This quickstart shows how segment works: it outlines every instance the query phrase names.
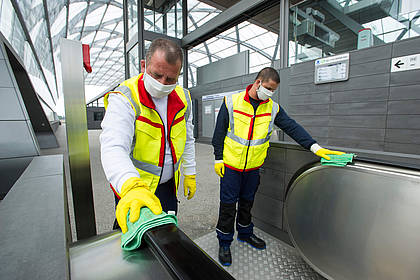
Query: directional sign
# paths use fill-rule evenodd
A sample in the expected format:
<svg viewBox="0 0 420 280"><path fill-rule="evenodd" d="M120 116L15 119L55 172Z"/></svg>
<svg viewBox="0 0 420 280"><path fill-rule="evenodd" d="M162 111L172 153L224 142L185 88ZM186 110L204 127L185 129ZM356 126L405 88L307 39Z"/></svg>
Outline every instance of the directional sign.
<svg viewBox="0 0 420 280"><path fill-rule="evenodd" d="M391 72L407 71L408 70L420 69L420 54L413 54L415 55L401 56L403 57L392 58L391 65Z"/></svg>

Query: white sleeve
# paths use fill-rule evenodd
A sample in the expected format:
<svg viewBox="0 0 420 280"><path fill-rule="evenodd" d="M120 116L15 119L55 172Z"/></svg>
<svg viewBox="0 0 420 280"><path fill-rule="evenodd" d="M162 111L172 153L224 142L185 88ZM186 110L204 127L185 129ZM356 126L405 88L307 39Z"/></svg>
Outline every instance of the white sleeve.
<svg viewBox="0 0 420 280"><path fill-rule="evenodd" d="M101 124L102 132L100 135L101 153L101 159L103 168L107 179L118 193L120 193L123 183L128 179L132 177L141 177L132 163L129 156L131 151L131 147L134 134L135 118L135 113L127 99L120 94L114 93L110 93L108 99L109 103L103 120Z"/></svg>
<svg viewBox="0 0 420 280"><path fill-rule="evenodd" d="M188 119L186 125L187 125L186 138L186 143L183 155L183 166L184 170L183 174L186 175L195 175L196 173L195 151L195 141L193 133L194 129L194 125L192 123L192 108L190 108L189 118Z"/></svg>

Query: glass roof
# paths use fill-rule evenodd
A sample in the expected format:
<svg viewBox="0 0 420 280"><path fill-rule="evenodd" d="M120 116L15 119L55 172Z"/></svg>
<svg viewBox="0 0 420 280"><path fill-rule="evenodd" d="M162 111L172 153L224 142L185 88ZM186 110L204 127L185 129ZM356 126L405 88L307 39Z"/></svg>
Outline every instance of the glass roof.
<svg viewBox="0 0 420 280"><path fill-rule="evenodd" d="M85 81L86 85L110 86L124 78L124 53L123 30L123 5L122 0L70 0L69 10L67 14L66 0L55 1L48 0L48 7L51 33L56 69L60 69L59 38L64 37L75 40L79 40L84 44L90 44L92 73L85 73ZM237 53L237 42L241 44L240 51L250 50L251 71L265 65L269 65L274 54L277 35L253 24L247 22L239 25L238 31L233 28L202 44L191 50L189 55L190 69L194 75L197 67ZM192 31L219 14L222 11L196 0L188 0L188 31ZM145 29L152 29L151 25L146 22ZM35 26L30 32L38 32ZM58 81L59 89L62 81ZM179 5L179 13L182 10Z"/></svg>
<svg viewBox="0 0 420 280"><path fill-rule="evenodd" d="M36 49L43 49L48 51L37 52L42 63L43 72L48 72L55 75L45 75L54 100L57 96L57 92L61 92L61 73L59 42L62 37L80 41L85 44L89 44L91 48L91 59L92 73L85 73L85 84L90 85L105 86L109 87L124 78L123 6L123 0L38 0L34 1L22 0L18 3L22 14L26 19L28 30ZM256 72L263 67L271 65L279 58L277 45L278 35L253 23L254 21L250 19L212 38L190 50L188 55L190 75L190 85L195 86L194 80L196 68L246 50L250 51L250 72ZM191 32L219 14L220 10L197 0L188 0L188 32ZM378 22L373 22L368 25L384 37L384 41L389 41L398 34L387 34L381 29L386 18ZM350 5L359 1L339 0L340 5ZM420 20L417 13L412 15L413 23L418 24ZM145 30L155 28L146 19ZM152 20L147 10L144 15ZM44 17L48 20L30 20ZM181 5L176 7L181 14ZM417 34L418 29L409 31ZM51 44L47 42L51 36ZM32 18L33 14L40 15ZM411 6L406 10L413 10ZM49 51L52 47L53 55ZM290 45L292 52L294 46ZM394 24L402 24L394 21ZM47 16L44 11L48 11ZM156 20L160 20L158 15ZM43 7L46 3L47 7Z"/></svg>

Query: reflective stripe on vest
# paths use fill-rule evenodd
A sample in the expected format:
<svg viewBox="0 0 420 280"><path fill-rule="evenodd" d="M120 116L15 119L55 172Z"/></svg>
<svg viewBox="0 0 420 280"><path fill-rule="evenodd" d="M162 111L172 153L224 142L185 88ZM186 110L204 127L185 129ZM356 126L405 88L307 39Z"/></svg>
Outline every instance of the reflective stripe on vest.
<svg viewBox="0 0 420 280"><path fill-rule="evenodd" d="M183 88L183 89L187 103L187 107L185 115L186 119L185 117L186 122L188 122L190 111L191 110L192 110L191 100L187 89Z"/></svg>
<svg viewBox="0 0 420 280"><path fill-rule="evenodd" d="M131 91L129 87L122 85L118 86L113 92L115 92L115 91L123 93L123 96L127 98L134 109L136 118L140 115L140 109L137 103L133 100ZM111 91L110 93L112 93Z"/></svg>
<svg viewBox="0 0 420 280"><path fill-rule="evenodd" d="M155 165L139 161L133 157L132 152L130 155L130 158L136 168L137 168L152 174L156 176L160 176L162 169L162 167L156 166ZM177 161L174 165L174 169L175 171L178 170L179 166L181 161Z"/></svg>

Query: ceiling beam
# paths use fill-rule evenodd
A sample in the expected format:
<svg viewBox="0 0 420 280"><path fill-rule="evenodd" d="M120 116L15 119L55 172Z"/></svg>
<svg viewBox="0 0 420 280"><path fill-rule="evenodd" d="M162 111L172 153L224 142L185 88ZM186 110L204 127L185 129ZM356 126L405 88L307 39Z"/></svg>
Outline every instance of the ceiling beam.
<svg viewBox="0 0 420 280"><path fill-rule="evenodd" d="M204 24L192 32L182 38L182 47L185 48L190 49L209 39L238 24L245 21L262 12L273 7L273 6L278 5L278 0L241 0Z"/></svg>

